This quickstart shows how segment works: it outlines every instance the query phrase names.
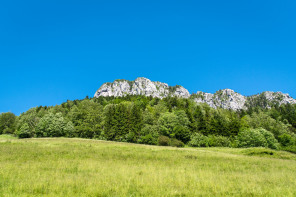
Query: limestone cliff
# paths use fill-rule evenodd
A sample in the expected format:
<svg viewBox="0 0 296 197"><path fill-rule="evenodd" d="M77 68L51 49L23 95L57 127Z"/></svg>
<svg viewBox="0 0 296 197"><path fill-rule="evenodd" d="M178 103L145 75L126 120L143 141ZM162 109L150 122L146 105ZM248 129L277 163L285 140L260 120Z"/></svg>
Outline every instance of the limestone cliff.
<svg viewBox="0 0 296 197"><path fill-rule="evenodd" d="M258 107L268 108L274 105L278 105L290 103L292 104L296 104L296 100L291 97L287 94L279 92L273 92L267 91L260 94L255 95L251 96L244 96L230 89L220 90L213 94L199 91L191 96L187 89L183 87L178 85L174 86L169 86L168 84L160 82L154 82L144 77L140 77L133 81L123 80L116 80L112 83L104 83L97 91L94 96L95 97L105 96L104 97L110 96L121 97L127 95L140 95L156 97L161 98L161 99L170 96L176 96L180 98L188 98L192 99L197 103L206 103L210 106L214 108L220 108L236 110L244 109L248 109L249 107L260 106Z"/></svg>
<svg viewBox="0 0 296 197"><path fill-rule="evenodd" d="M143 77L138 77L135 81L121 80L116 80L112 83L106 83L101 86L95 94L94 97L105 96L114 96L137 95L142 95L155 97L162 98L170 96L175 96L184 98L188 98L190 97L190 93L184 87L180 86L169 86L168 84L159 82L152 82L152 81L148 79Z"/></svg>

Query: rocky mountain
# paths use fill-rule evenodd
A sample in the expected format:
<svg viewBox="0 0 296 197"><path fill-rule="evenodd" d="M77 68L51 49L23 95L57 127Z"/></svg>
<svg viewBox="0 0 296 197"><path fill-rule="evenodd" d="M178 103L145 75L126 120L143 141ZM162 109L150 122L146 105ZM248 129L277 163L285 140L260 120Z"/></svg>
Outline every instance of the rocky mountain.
<svg viewBox="0 0 296 197"><path fill-rule="evenodd" d="M113 96L138 95L152 96L155 97L162 98L170 96L175 96L184 98L188 98L190 97L190 93L184 87L180 86L169 86L168 84L159 82L152 82L152 81L148 79L143 77L138 77L135 81L121 80L116 80L112 83L107 83L103 84L95 94L94 97L105 96Z"/></svg>
<svg viewBox="0 0 296 197"><path fill-rule="evenodd" d="M234 110L247 109L250 107L256 107L269 108L272 106L277 105L288 104L288 103L292 104L296 104L296 100L289 96L289 94L285 94L281 92L273 92L267 91L260 94L249 96L244 96L238 93L237 93L230 89L223 89L225 90L220 90L213 94L209 93L205 93L200 91L195 94L192 94L191 97L195 102L200 103L206 103L210 106L214 108L219 108L230 109Z"/></svg>
<svg viewBox="0 0 296 197"><path fill-rule="evenodd" d="M277 92L265 91L267 92L263 92L260 94L255 95L247 97L247 102L246 100L245 107L247 108L253 106L257 106L265 108L269 108L270 106L277 105L288 104L288 103L292 104L296 104L296 100L292 98L289 94L285 94L281 92Z"/></svg>
<svg viewBox="0 0 296 197"><path fill-rule="evenodd" d="M216 108L220 107L220 108L236 110L242 109L246 109L245 102L246 104L246 97L238 93L237 93L230 89L223 89L225 90L220 90L213 94L209 93L205 93L200 91L195 94L192 94L191 98L193 98L195 102L200 103L206 103L210 106L214 108Z"/></svg>
<svg viewBox="0 0 296 197"><path fill-rule="evenodd" d="M182 98L189 98L193 100L198 103L206 103L210 106L214 108L220 108L236 110L245 109L256 106L267 108L274 105L278 105L290 103L292 104L296 104L296 100L291 97L287 94L279 92L272 92L268 91L263 93L251 96L244 96L229 89L220 90L212 94L199 91L197 93L191 94L183 87L178 85L174 86L169 86L168 84L160 82L154 82L144 77L140 77L133 81L123 80L116 80L112 83L104 83L97 91L93 97L97 97L104 96L104 97L111 96L119 97L127 95L142 95L163 98L170 96L176 96Z"/></svg>

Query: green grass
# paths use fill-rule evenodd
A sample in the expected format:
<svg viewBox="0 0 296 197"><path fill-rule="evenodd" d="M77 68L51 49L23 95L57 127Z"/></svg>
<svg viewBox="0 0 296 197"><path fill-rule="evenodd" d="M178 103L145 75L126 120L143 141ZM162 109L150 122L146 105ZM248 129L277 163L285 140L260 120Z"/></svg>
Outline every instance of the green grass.
<svg viewBox="0 0 296 197"><path fill-rule="evenodd" d="M4 134L0 135L0 140L11 139L17 139L17 138L11 135L7 134Z"/></svg>
<svg viewBox="0 0 296 197"><path fill-rule="evenodd" d="M291 153L259 148L240 149L222 148L179 148L151 146L81 139L54 138L36 139L16 139L0 136L0 196L296 196L296 155Z"/></svg>

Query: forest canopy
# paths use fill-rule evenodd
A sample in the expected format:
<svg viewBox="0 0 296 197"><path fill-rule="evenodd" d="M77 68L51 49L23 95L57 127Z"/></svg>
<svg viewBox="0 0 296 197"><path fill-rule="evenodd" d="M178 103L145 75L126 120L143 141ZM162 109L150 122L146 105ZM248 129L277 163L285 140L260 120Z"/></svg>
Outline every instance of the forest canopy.
<svg viewBox="0 0 296 197"><path fill-rule="evenodd" d="M103 97L70 101L52 107L42 106L33 108L17 116L10 112L0 114L0 134L14 134L20 138L41 137L74 137L87 138L156 145L167 145L181 147L185 145L196 147L209 147L213 146L228 147L266 147L274 149L280 149L295 152L296 148L296 105L289 104L281 105L275 105L267 108L254 104L249 106L247 110L242 110L236 111L220 108L214 109L203 103L196 104L192 99L169 97L162 99L143 96L126 96L124 97Z"/></svg>

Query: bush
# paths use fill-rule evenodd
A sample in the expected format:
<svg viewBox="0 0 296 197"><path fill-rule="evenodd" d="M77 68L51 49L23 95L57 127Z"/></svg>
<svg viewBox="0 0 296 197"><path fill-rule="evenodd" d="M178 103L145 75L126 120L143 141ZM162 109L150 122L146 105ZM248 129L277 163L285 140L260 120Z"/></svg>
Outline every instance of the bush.
<svg viewBox="0 0 296 197"><path fill-rule="evenodd" d="M54 114L52 113L48 113L42 117L36 126L36 133L37 137L58 137L65 136L65 133L64 128L66 127L67 123L62 114L63 113L58 113ZM76 127L78 132L81 133L80 137L91 138L94 136L90 135L89 137L88 133L88 129L80 126L80 128L78 127Z"/></svg>
<svg viewBox="0 0 296 197"><path fill-rule="evenodd" d="M156 145L158 142L159 133L158 135L158 129L156 125L144 125L140 132L140 136L137 142L141 144L145 144Z"/></svg>
<svg viewBox="0 0 296 197"><path fill-rule="evenodd" d="M210 147L229 147L231 146L231 142L227 137L221 136L209 135L208 138L208 143Z"/></svg>
<svg viewBox="0 0 296 197"><path fill-rule="evenodd" d="M292 146L283 147L280 149L286 151L296 154L296 145L294 145Z"/></svg>
<svg viewBox="0 0 296 197"><path fill-rule="evenodd" d="M239 133L237 137L238 143L237 142L238 147L267 147L267 143L266 140L262 134L256 129L247 129L240 132Z"/></svg>
<svg viewBox="0 0 296 197"><path fill-rule="evenodd" d="M260 129L246 129L240 132L239 133L237 137L237 146L240 147L266 147L275 149L278 147L278 143L273 134L270 132L262 128L258 128Z"/></svg>
<svg viewBox="0 0 296 197"><path fill-rule="evenodd" d="M288 146L295 145L295 141L296 141L290 134L286 133L283 134L278 137L278 139L282 146Z"/></svg>
<svg viewBox="0 0 296 197"><path fill-rule="evenodd" d="M138 143L143 144L156 145L157 143L157 139L152 136L151 134L146 134L148 135L142 136L138 139Z"/></svg>
<svg viewBox="0 0 296 197"><path fill-rule="evenodd" d="M181 141L176 139L172 139L171 142L171 144L170 145L174 147L184 147L184 143Z"/></svg>
<svg viewBox="0 0 296 197"><path fill-rule="evenodd" d="M188 143L186 142L190 141L190 131L188 127L179 125L175 127L174 128L174 137L179 140L180 140L185 143Z"/></svg>
<svg viewBox="0 0 296 197"><path fill-rule="evenodd" d="M278 149L279 145L278 141L277 141L272 133L262 128L260 128L258 129L265 138L267 143L267 147L273 149Z"/></svg>
<svg viewBox="0 0 296 197"><path fill-rule="evenodd" d="M13 134L14 133L14 129L12 128L6 128L3 130L3 134Z"/></svg>
<svg viewBox="0 0 296 197"><path fill-rule="evenodd" d="M31 134L29 126L26 122L25 124L23 124L21 128L16 132L16 135L20 138L28 138L32 137L32 132Z"/></svg>
<svg viewBox="0 0 296 197"><path fill-rule="evenodd" d="M241 152L245 155L252 156L266 156L275 155L276 153L276 151L265 148L248 148L250 149L246 149L243 151Z"/></svg>
<svg viewBox="0 0 296 197"><path fill-rule="evenodd" d="M133 132L129 132L129 133L125 135L124 139L121 141L125 142L129 142L132 143L136 142L136 137L137 137L135 133Z"/></svg>
<svg viewBox="0 0 296 197"><path fill-rule="evenodd" d="M158 145L163 146L169 146L170 145L170 141L169 137L165 136L159 136L158 141Z"/></svg>
<svg viewBox="0 0 296 197"><path fill-rule="evenodd" d="M209 145L209 141L208 137L198 133L194 133L196 134L191 135L191 139L188 144L189 146L196 147L208 147Z"/></svg>

